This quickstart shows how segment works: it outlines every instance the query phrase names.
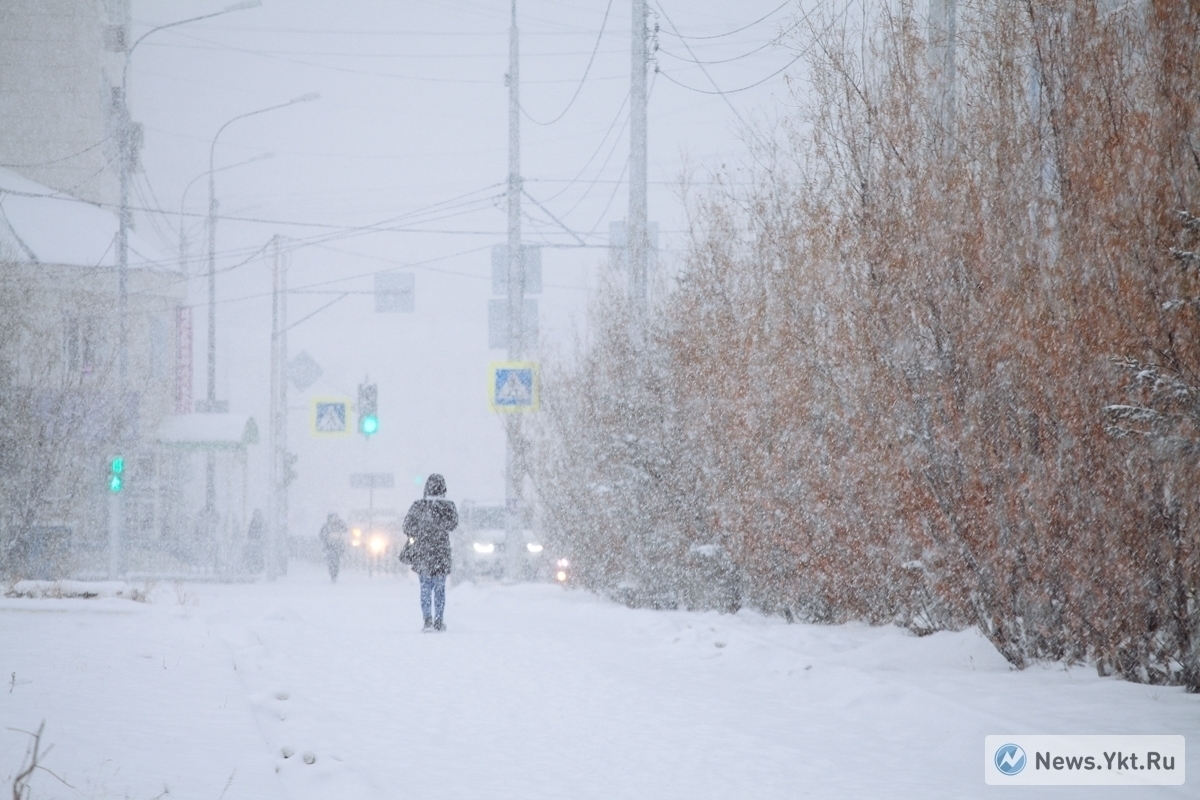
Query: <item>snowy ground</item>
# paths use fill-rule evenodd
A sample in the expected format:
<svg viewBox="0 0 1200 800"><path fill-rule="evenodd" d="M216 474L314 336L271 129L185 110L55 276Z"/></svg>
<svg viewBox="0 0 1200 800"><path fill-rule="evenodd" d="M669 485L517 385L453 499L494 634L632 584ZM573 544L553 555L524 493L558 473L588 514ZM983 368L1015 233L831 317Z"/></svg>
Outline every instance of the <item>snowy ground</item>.
<svg viewBox="0 0 1200 800"><path fill-rule="evenodd" d="M547 585L462 585L450 590L445 634L421 634L415 578L347 575L335 586L314 566L293 563L290 577L272 584L153 586L148 603L121 598L0 600L0 792L6 795L25 751L28 732L45 720L46 767L69 785L40 772L30 797L43 798L427 798L956 798L1007 795L1036 798L1195 797L1200 739L1200 696L1097 677L1093 669L1044 666L1016 673L974 632L916 638L893 628L799 626L745 612L733 615L628 610L585 593ZM992 733L1171 733L1189 737L1188 783L1181 787L1032 787L996 789L983 785L983 738Z"/></svg>

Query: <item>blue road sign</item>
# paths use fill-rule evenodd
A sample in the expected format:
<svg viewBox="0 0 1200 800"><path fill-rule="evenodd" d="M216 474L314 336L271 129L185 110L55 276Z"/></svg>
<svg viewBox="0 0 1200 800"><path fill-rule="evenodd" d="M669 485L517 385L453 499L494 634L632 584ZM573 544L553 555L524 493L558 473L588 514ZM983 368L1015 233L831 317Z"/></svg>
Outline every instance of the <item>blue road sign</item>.
<svg viewBox="0 0 1200 800"><path fill-rule="evenodd" d="M489 403L493 411L504 413L517 413L537 410L539 399L538 365L533 362L502 362L492 364L489 370Z"/></svg>

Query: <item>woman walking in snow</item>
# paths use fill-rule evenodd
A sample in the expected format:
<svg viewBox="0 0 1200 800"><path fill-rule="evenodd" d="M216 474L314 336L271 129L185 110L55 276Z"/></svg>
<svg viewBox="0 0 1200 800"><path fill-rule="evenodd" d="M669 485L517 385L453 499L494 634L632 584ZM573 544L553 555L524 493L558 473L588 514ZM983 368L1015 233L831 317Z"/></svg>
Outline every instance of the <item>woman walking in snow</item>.
<svg viewBox="0 0 1200 800"><path fill-rule="evenodd" d="M404 519L403 530L410 542L402 553L403 559L413 567L420 577L420 599L425 631L444 631L445 582L451 570L451 549L449 533L458 526L458 516L454 503L446 499L446 486L444 478L439 474L431 474L426 482L423 499L414 502Z"/></svg>

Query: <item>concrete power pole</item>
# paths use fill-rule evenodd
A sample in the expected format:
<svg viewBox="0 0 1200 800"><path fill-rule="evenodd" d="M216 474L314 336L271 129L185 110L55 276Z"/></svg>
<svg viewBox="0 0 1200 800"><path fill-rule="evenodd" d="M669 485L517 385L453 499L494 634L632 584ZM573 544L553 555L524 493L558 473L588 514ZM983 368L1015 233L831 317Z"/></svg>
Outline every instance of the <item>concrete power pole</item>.
<svg viewBox="0 0 1200 800"><path fill-rule="evenodd" d="M288 487L287 436L287 318L286 307L288 254L281 250L279 237L274 238L270 394L270 481L271 497L268 533L265 550L265 564L268 580L286 574L287 547Z"/></svg>
<svg viewBox="0 0 1200 800"><path fill-rule="evenodd" d="M630 101L630 180L627 230L630 302L635 329L635 341L641 343L645 330L648 299L647 272L649 245L647 194L647 72L648 66L647 7L646 0L632 0L631 90Z"/></svg>
<svg viewBox="0 0 1200 800"><path fill-rule="evenodd" d="M946 154L953 152L956 129L956 43L957 33L956 8L957 0L930 0L929 38L930 42L930 66L935 76L934 100L937 122L939 129L937 133Z"/></svg>
<svg viewBox="0 0 1200 800"><path fill-rule="evenodd" d="M519 40L516 13L516 0L511 0L510 59L508 78L509 100L509 141L507 279L507 356L510 361L519 361L524 355L524 323L523 314L525 282L521 242L521 202L522 182L520 170ZM506 420L506 468L505 473L506 495L505 527L506 535L505 571L509 580L517 580L524 559L520 550L524 545L520 532L522 527L521 498L524 474L520 414L508 414Z"/></svg>

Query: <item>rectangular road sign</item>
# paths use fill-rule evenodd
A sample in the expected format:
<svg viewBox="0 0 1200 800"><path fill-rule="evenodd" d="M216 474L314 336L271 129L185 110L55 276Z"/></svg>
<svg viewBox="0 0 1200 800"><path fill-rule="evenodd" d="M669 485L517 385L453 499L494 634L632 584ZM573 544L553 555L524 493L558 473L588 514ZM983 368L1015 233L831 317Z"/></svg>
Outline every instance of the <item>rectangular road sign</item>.
<svg viewBox="0 0 1200 800"><path fill-rule="evenodd" d="M515 413L537 411L540 399L540 385L538 364L534 362L496 362L489 366L489 404L493 411L504 413Z"/></svg>
<svg viewBox="0 0 1200 800"><path fill-rule="evenodd" d="M390 489L394 487L394 473L352 473L350 476L350 487L357 489Z"/></svg>
<svg viewBox="0 0 1200 800"><path fill-rule="evenodd" d="M311 401L310 425L312 435L323 438L349 435L351 433L349 420L351 402L349 398L339 397L314 397Z"/></svg>

